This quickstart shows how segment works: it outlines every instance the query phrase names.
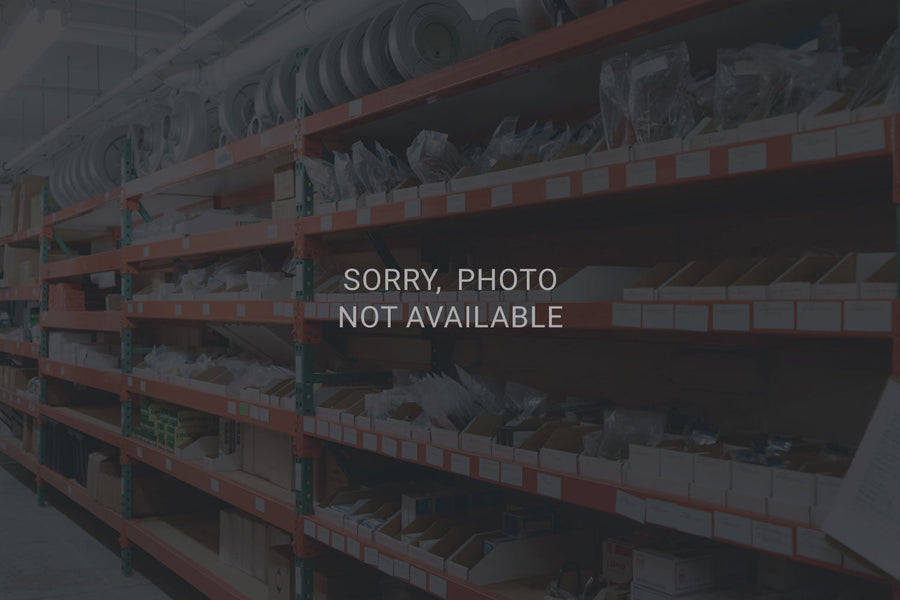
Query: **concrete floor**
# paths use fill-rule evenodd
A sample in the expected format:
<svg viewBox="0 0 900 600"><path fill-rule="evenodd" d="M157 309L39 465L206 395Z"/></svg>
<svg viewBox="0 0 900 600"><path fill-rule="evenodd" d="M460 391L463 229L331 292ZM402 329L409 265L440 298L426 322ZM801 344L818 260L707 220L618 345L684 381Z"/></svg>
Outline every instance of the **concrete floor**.
<svg viewBox="0 0 900 600"><path fill-rule="evenodd" d="M204 596L150 557L136 549L134 559L135 573L129 577L122 576L117 533L66 497L48 488L48 506L37 507L33 474L0 453L0 597L4 600L167 600L197 600Z"/></svg>

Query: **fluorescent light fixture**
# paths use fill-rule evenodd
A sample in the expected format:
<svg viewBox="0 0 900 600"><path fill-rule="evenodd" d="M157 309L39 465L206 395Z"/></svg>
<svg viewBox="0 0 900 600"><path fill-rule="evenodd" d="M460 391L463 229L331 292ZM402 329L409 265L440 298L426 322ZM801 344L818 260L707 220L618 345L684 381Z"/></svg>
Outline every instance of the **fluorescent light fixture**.
<svg viewBox="0 0 900 600"><path fill-rule="evenodd" d="M21 78L63 34L64 29L62 12L60 10L31 8L8 33L0 48L0 94L4 94L18 84Z"/></svg>

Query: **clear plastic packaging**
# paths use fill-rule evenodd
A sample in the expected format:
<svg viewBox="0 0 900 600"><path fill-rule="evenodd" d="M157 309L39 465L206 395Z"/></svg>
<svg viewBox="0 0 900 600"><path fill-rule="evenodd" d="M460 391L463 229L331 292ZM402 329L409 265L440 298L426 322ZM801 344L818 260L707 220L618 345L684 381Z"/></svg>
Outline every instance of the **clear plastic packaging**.
<svg viewBox="0 0 900 600"><path fill-rule="evenodd" d="M877 103L877 99L886 97L892 86L896 85L897 77L897 31L895 30L883 47L874 66L870 70L866 79L859 90L855 95L851 103L851 110L871 103Z"/></svg>
<svg viewBox="0 0 900 600"><path fill-rule="evenodd" d="M306 156L301 156L301 162L305 168L320 202L325 203L337 202L340 196L334 167L326 161Z"/></svg>
<svg viewBox="0 0 900 600"><path fill-rule="evenodd" d="M363 193L364 187L361 183L352 160L350 156L344 153L334 152L334 171L341 200L354 200Z"/></svg>
<svg viewBox="0 0 900 600"><path fill-rule="evenodd" d="M556 159L570 144L572 140L572 133L568 123L562 128L557 130L553 133L552 137L540 146L538 154L540 162L546 162Z"/></svg>
<svg viewBox="0 0 900 600"><path fill-rule="evenodd" d="M388 189L390 174L389 169L385 163L371 151L367 149L362 141L356 141L352 146L352 166L364 188L365 192L371 194L384 192Z"/></svg>
<svg viewBox="0 0 900 600"><path fill-rule="evenodd" d="M592 149L600 140L604 138L604 126L602 113L598 113L587 120L582 124L572 133L571 142L574 145L580 146L588 150Z"/></svg>
<svg viewBox="0 0 900 600"><path fill-rule="evenodd" d="M686 44L681 42L647 52L632 61L629 72L629 87L628 102L630 119L637 143L647 143L682 137L689 133L695 122L693 102L689 89L692 81L690 71L690 60Z"/></svg>
<svg viewBox="0 0 900 600"><path fill-rule="evenodd" d="M605 412L603 430L585 435L583 439L585 453L589 456L598 456L612 460L623 460L627 458L630 444L639 444L654 446L662 440L666 424L666 415L662 413L617 408Z"/></svg>
<svg viewBox="0 0 900 600"><path fill-rule="evenodd" d="M388 170L387 189L390 190L411 182L413 179L413 174L410 167L389 150L383 147L380 143L376 141L375 146L375 154L382 162Z"/></svg>
<svg viewBox="0 0 900 600"><path fill-rule="evenodd" d="M489 171L501 160L514 157L518 154L525 142L525 135L517 134L516 129L519 117L506 117L496 128L489 143L476 161L476 169L478 173L484 173Z"/></svg>
<svg viewBox="0 0 900 600"><path fill-rule="evenodd" d="M540 149L555 135L556 131L551 120L542 125L537 123L530 128L530 134L521 149L519 158L531 162L540 160Z"/></svg>
<svg viewBox="0 0 900 600"><path fill-rule="evenodd" d="M416 137L406 151L407 158L410 167L417 177L424 183L433 183L448 180L454 176L462 166L460 156L456 148L449 140L447 134L435 131L423 130Z"/></svg>
<svg viewBox="0 0 900 600"><path fill-rule="evenodd" d="M604 138L607 150L630 144L632 136L629 115L629 93L630 59L628 55L624 53L608 59L601 64L599 92Z"/></svg>
<svg viewBox="0 0 900 600"><path fill-rule="evenodd" d="M504 405L506 418L512 425L530 418L538 417L545 414L548 397L546 393L523 384L507 381L504 390Z"/></svg>

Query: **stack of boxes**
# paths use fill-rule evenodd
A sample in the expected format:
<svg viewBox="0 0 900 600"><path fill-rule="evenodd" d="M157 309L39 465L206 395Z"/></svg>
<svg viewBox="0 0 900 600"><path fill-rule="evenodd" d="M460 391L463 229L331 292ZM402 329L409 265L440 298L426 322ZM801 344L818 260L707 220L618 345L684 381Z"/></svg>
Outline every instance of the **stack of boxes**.
<svg viewBox="0 0 900 600"><path fill-rule="evenodd" d="M290 535L258 519L252 517L236 509L230 508L220 510L219 526L220 530L219 541L219 557L224 564L234 567L264 582L268 582L270 563L270 552L272 548L282 547L291 543Z"/></svg>
<svg viewBox="0 0 900 600"><path fill-rule="evenodd" d="M194 441L202 437L218 435L219 431L218 417L204 413L153 400L148 400L141 403L139 424L135 435L160 449L173 452L177 449L182 449Z"/></svg>
<svg viewBox="0 0 900 600"><path fill-rule="evenodd" d="M85 311L85 293L81 286L68 283L58 283L49 286L49 311Z"/></svg>

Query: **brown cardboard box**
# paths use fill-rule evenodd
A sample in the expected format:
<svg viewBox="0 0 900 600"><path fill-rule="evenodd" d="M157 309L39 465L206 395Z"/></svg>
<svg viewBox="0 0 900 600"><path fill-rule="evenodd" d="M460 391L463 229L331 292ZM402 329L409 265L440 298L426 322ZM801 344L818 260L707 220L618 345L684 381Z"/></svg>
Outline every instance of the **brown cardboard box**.
<svg viewBox="0 0 900 600"><path fill-rule="evenodd" d="M293 199L295 195L295 171L293 162L275 169L273 174L274 192L274 200L278 201L282 200Z"/></svg>
<svg viewBox="0 0 900 600"><path fill-rule="evenodd" d="M291 546L276 546L269 549L268 570L268 600L294 600L294 582L293 578L294 570L294 560Z"/></svg>
<svg viewBox="0 0 900 600"><path fill-rule="evenodd" d="M272 219L285 219L297 216L296 215L296 206L295 199L292 195L290 198L282 200L276 200L272 202Z"/></svg>
<svg viewBox="0 0 900 600"><path fill-rule="evenodd" d="M36 250L21 248L7 247L3 255L4 261L3 269L4 273L4 277L9 287L14 287L32 285L36 283L37 279L39 260L39 252Z"/></svg>
<svg viewBox="0 0 900 600"><path fill-rule="evenodd" d="M105 306L107 311L121 311L122 305L122 296L119 294L110 294L106 296L105 302Z"/></svg>

